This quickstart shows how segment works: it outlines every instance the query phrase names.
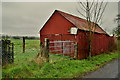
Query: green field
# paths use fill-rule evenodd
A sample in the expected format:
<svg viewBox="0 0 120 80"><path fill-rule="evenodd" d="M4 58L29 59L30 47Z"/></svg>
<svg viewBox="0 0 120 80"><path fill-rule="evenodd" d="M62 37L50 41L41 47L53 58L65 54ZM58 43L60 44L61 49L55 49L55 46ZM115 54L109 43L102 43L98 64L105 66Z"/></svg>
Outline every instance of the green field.
<svg viewBox="0 0 120 80"><path fill-rule="evenodd" d="M103 54L96 56L92 57L90 62L86 59L80 60L69 60L71 59L67 56L64 56L64 57L60 55L50 54L50 63L46 63L39 65L35 63L30 61L30 60L34 59L40 50L39 49L39 40L26 40L26 52L24 53L22 53L22 40L12 40L14 39L10 40L15 44L15 48L14 49L15 55L14 64L8 64L5 66L3 66L2 73L2 77L5 78L71 78L76 76L80 76L86 73L97 69L104 65L104 63L108 62L116 58L120 57L118 54L120 51L115 51L108 54Z"/></svg>

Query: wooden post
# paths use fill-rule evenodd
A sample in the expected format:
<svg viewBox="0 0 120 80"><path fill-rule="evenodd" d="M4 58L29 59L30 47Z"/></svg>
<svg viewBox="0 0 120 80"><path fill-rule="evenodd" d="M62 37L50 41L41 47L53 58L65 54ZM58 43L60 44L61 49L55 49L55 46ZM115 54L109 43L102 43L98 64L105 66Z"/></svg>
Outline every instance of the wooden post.
<svg viewBox="0 0 120 80"><path fill-rule="evenodd" d="M10 49L10 45L9 40L7 44L8 49L7 54L8 58L8 62L11 63L11 56Z"/></svg>
<svg viewBox="0 0 120 80"><path fill-rule="evenodd" d="M25 53L25 37L23 37L23 53Z"/></svg>
<svg viewBox="0 0 120 80"><path fill-rule="evenodd" d="M4 48L5 46L5 52L4 55L5 53L5 58L4 63L7 64L8 62L8 51L7 40L3 40L5 41L4 46L5 44Z"/></svg>
<svg viewBox="0 0 120 80"><path fill-rule="evenodd" d="M14 62L14 44L12 42L12 62Z"/></svg>
<svg viewBox="0 0 120 80"><path fill-rule="evenodd" d="M1 45L2 49L2 65L4 65L5 61L4 63L5 57L5 53L4 55L5 51L5 47L4 40L0 40L2 41L2 47Z"/></svg>
<svg viewBox="0 0 120 80"><path fill-rule="evenodd" d="M45 57L46 58L46 62L49 62L49 41L46 37L45 39L45 43L44 46L46 51L45 52L44 58Z"/></svg>
<svg viewBox="0 0 120 80"><path fill-rule="evenodd" d="M75 51L74 58L77 59L78 55L78 44L79 43L75 42Z"/></svg>

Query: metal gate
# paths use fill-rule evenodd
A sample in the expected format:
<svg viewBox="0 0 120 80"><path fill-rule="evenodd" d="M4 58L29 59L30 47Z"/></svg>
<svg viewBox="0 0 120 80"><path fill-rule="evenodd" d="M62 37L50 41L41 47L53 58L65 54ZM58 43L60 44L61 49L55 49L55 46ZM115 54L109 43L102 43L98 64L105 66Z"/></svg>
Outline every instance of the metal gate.
<svg viewBox="0 0 120 80"><path fill-rule="evenodd" d="M65 55L67 55L74 58L77 58L77 41L49 41L49 52L51 53L60 54L64 56Z"/></svg>

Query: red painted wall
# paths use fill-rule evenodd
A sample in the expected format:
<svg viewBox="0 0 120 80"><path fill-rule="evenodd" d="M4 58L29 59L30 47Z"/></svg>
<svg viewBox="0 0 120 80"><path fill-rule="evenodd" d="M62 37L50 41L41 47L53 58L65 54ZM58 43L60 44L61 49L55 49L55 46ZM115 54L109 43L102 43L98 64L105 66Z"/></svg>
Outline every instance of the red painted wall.
<svg viewBox="0 0 120 80"><path fill-rule="evenodd" d="M57 12L55 12L45 25L40 32L40 40L43 44L44 42L44 38L48 38L51 41L61 40L64 41L62 40L78 41L78 59L80 59L87 58L89 50L89 41L88 43L89 37L89 32L83 31L84 30L79 30L77 35L76 36L74 35L70 35L70 33L68 32L70 28L71 27L75 26L67 20ZM92 54L93 56L96 55L103 53L109 52L110 51L115 48L114 39L114 38L107 35L95 33L92 42L93 40L92 45ZM60 35L57 35L58 34Z"/></svg>
<svg viewBox="0 0 120 80"><path fill-rule="evenodd" d="M69 34L69 32L67 32L71 29L69 28L75 26L67 20L57 12L55 12L48 21L48 23L47 21L44 27L43 25L43 27L40 31L40 41L43 42L44 40L45 39L41 37L44 35L48 35L55 34Z"/></svg>
<svg viewBox="0 0 120 80"><path fill-rule="evenodd" d="M77 36L76 34L76 38L74 35L63 35L65 34L61 35L53 35L55 34L51 35L41 35L41 39L47 38L51 41L55 41L60 40L62 41L67 40L74 41L78 41L78 59L83 59L88 57L89 47L89 41L88 43L89 37L89 33L88 32L80 31L79 31ZM115 49L115 47L114 38L103 34L94 34L94 36L92 42L92 56L97 55L102 53L106 53L114 49ZM44 44L44 41L40 41L43 42Z"/></svg>
<svg viewBox="0 0 120 80"><path fill-rule="evenodd" d="M42 34L40 35L54 34L69 34L68 30L71 29L69 28L75 26L67 20L57 12L55 12L48 21L45 25L46 26L42 26L45 28L42 28L40 32ZM48 30L49 30L49 31L48 32Z"/></svg>

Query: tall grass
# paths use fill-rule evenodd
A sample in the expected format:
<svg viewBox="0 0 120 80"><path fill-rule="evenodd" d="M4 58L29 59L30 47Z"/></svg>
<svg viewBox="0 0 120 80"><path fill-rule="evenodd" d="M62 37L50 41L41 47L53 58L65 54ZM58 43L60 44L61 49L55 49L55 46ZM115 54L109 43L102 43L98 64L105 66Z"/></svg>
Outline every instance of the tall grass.
<svg viewBox="0 0 120 80"><path fill-rule="evenodd" d="M26 40L26 46L25 53L23 53L22 48L22 40L20 39L14 39L10 40L14 43L14 54L15 52L14 59L15 57L14 62L14 64L19 64L24 63L29 60L32 59L38 54L39 50L39 42L41 41L37 40Z"/></svg>
<svg viewBox="0 0 120 80"><path fill-rule="evenodd" d="M39 40L26 40L26 52L24 53L22 53L22 40L12 40L12 41L15 45L15 60L14 64L10 64L4 67L3 66L3 70L2 74L3 78L70 78L74 77L78 75L82 75L86 73L87 72L95 70L99 68L105 64L105 63L110 61L116 58L120 57L120 55L118 55L120 52L120 51L111 52L110 54L103 54L91 57L91 61L86 60L88 59L78 60L70 60L69 57L65 57L66 60L65 60L61 58L64 58L59 55L54 54L50 54L51 61L53 58L60 58L56 60L52 62L52 61L50 63L46 63L39 65L33 62L28 61L32 59L37 55L37 54L39 51Z"/></svg>
<svg viewBox="0 0 120 80"><path fill-rule="evenodd" d="M33 62L29 62L25 64L23 64L19 66L12 66L12 67L7 69L3 69L3 77L18 78L71 78L77 75L82 75L86 73L87 72L95 70L99 68L105 64L103 63L105 63L112 60L113 59L117 58L118 56L118 52L114 52L116 53L107 54L103 54L96 56L92 57L92 59L93 60L89 61L85 59L81 60L67 60L61 61L63 60L53 63L45 63L41 65L39 65Z"/></svg>

